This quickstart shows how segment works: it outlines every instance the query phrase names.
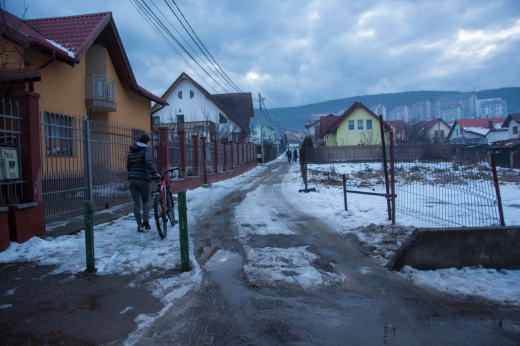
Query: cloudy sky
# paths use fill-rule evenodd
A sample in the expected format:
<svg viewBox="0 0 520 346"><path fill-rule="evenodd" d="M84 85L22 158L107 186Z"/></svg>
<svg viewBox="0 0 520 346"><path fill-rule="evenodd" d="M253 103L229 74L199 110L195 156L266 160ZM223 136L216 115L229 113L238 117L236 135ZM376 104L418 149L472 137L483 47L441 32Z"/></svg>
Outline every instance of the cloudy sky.
<svg viewBox="0 0 520 346"><path fill-rule="evenodd" d="M307 0L176 0L177 4L197 34L214 58L240 90L252 92L255 98L259 91L270 103L279 107L295 106L360 95L419 90L449 90L469 91L520 85L520 3L516 0L387 1ZM217 85L192 61L193 70L172 50L144 19L129 0L24 0L28 10L25 18L51 17L111 11L139 84L160 96L182 72L186 72L212 93L223 93L223 89ZM132 0L145 1L208 72L213 75L209 69L170 26L170 21L186 40L190 40L169 8L160 0ZM23 14L23 0L7 0L7 10L19 16ZM154 9L153 1L161 11Z"/></svg>

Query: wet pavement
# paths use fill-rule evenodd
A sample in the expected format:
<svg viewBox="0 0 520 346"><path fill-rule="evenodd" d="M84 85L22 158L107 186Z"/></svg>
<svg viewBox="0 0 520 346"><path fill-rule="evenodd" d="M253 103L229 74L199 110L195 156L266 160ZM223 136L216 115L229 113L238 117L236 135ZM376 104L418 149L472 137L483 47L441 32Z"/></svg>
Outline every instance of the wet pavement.
<svg viewBox="0 0 520 346"><path fill-rule="evenodd" d="M161 317L156 319L144 335L134 341L138 345L170 344L175 345L286 345L520 345L520 308L497 305L480 299L459 296L455 297L417 287L374 262L353 236L341 236L337 231L302 213L283 197L281 186L283 178L288 174L286 162L280 161L269 166L268 170L247 179L253 184L248 189L231 191L224 199L227 203L213 204L201 211L199 224L189 226L195 257L203 269L203 281L199 290L189 292ZM0 334L6 344L121 344L136 328L134 321L138 314L160 311L162 303L152 296L145 279L132 276L94 276L48 275L53 268L28 264L26 265L0 265L0 292L6 292L16 282L17 294L0 296L0 305L13 304L17 309L0 309ZM243 269L248 262L247 250L270 247L286 248L304 246L319 258L311 264L317 269L335 275L344 275L346 279L310 290L304 290L297 283L257 281L250 283ZM234 210L245 198L247 193L260 187L277 212L270 216L296 234L292 235L253 236L246 239L239 237L238 227L262 227L258 225L236 224ZM178 270L153 274L163 277L179 275ZM28 298L26 303L8 301L22 296Z"/></svg>

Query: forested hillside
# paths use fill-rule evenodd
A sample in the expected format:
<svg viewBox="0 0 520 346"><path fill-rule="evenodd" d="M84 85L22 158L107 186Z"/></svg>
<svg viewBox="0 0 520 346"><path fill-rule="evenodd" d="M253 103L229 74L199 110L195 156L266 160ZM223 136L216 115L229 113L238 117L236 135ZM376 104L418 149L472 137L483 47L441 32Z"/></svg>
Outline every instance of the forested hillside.
<svg viewBox="0 0 520 346"><path fill-rule="evenodd" d="M268 108L267 113L263 115L263 122L270 126L274 126L277 118L279 121L280 129L304 129L304 120L309 120L312 114L329 113L336 113L342 110L346 110L356 101L360 102L369 107L379 104L385 105L388 114L395 106L406 105L410 107L416 102L429 99L432 103L437 97L458 92L456 91L414 91L407 92L358 96L306 105L294 107L290 107L278 109ZM477 99L500 98L507 99L508 113L520 113L520 87L510 87L505 88L477 91ZM255 109L255 118L253 124L258 124L259 120L259 116L258 109Z"/></svg>

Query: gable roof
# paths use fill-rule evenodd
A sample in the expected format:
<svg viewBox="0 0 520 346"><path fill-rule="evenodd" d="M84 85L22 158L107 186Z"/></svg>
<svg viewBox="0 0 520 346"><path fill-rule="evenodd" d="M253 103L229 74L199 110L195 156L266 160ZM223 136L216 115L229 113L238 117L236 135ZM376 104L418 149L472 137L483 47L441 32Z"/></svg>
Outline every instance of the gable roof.
<svg viewBox="0 0 520 346"><path fill-rule="evenodd" d="M378 121L379 121L379 117L376 115L369 109L364 105L361 103L356 101L351 107L340 116L339 117L332 125L327 128L324 128L324 132L321 133L324 135L332 131L335 131L345 119L349 117L353 112L359 108L361 108L365 110L368 114L372 116Z"/></svg>
<svg viewBox="0 0 520 346"><path fill-rule="evenodd" d="M305 128L308 128L313 125L319 122L321 120L319 119L315 120L306 120L304 123Z"/></svg>
<svg viewBox="0 0 520 346"><path fill-rule="evenodd" d="M99 13L64 17L44 18L23 20L1 9L6 26L2 25L2 31L11 39L27 48L35 45L51 55L54 54L58 60L62 61L72 66L79 64L81 59L92 44L98 41L106 47L120 81L124 86L158 104L165 105L166 101L151 93L138 85L129 62L111 12Z"/></svg>
<svg viewBox="0 0 520 346"><path fill-rule="evenodd" d="M401 120L397 120L395 121L385 121L385 123L392 126L396 129L399 130L406 129L407 127L407 123Z"/></svg>
<svg viewBox="0 0 520 346"><path fill-rule="evenodd" d="M337 120L340 116L337 116L330 114L326 116L321 116L319 120L319 124L316 126L315 131L315 138L318 139L323 137L326 133L326 129L330 128Z"/></svg>
<svg viewBox="0 0 520 346"><path fill-rule="evenodd" d="M512 113L514 114L509 114L508 116L502 125L502 127L508 128L507 127L509 126L509 122L513 119L518 123L520 123L520 113Z"/></svg>
<svg viewBox="0 0 520 346"><path fill-rule="evenodd" d="M440 118L436 118L423 123L421 130L421 132L428 132L433 126L439 122L441 122L445 124L449 129L450 127L445 121Z"/></svg>
<svg viewBox="0 0 520 346"><path fill-rule="evenodd" d="M166 91L161 97L166 100L180 84L183 80L187 80L191 82L205 97L213 103L234 122L244 131L247 132L249 131L249 126L245 126L220 103L215 96L211 94L197 82L184 72L182 72L179 76ZM244 114L246 114L245 110L248 106L244 103L237 109L240 109L241 117L245 118ZM248 94L251 98L251 112L252 110L252 98L251 93L244 93L235 95L239 95ZM152 108L152 111L158 110L159 108L157 105ZM225 95L223 94L217 94L216 96ZM245 98L247 96L241 96L241 98Z"/></svg>
<svg viewBox="0 0 520 346"><path fill-rule="evenodd" d="M249 129L250 125L250 118L254 117L254 112L253 108L252 95L249 91L244 93L213 94L212 96L227 110L231 113L244 128Z"/></svg>
<svg viewBox="0 0 520 346"><path fill-rule="evenodd" d="M450 133L449 131L448 137L451 137L451 135L455 129L457 123L461 129L477 134L484 136L491 130L499 130L501 127L504 121L502 118L479 118L477 119L457 119L451 128ZM490 129L489 124L491 120L494 127Z"/></svg>

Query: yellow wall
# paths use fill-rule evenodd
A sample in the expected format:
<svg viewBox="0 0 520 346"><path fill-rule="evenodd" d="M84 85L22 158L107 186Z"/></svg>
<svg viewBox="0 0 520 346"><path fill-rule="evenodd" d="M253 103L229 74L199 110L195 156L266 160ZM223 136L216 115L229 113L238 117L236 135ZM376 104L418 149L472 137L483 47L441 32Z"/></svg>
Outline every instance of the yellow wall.
<svg viewBox="0 0 520 346"><path fill-rule="evenodd" d="M368 145L373 144L381 144L380 135L380 131L379 120L362 108L358 108L341 123L335 133L332 133L327 136L327 146L336 146L353 145L364 144ZM349 119L354 121L354 131L350 131L348 128ZM366 120L372 120L372 125L373 129L369 131L366 128L367 124ZM358 120L363 120L363 131L358 130Z"/></svg>
<svg viewBox="0 0 520 346"><path fill-rule="evenodd" d="M24 51L23 47L10 41L0 37L0 69L17 69L24 68L24 62L22 56Z"/></svg>
<svg viewBox="0 0 520 346"><path fill-rule="evenodd" d="M109 122L127 125L133 128L143 129L141 130L151 131L151 101L122 86L118 78L113 64L107 52L106 56L107 76L115 81L115 101L117 105L117 111L109 113L108 118Z"/></svg>

